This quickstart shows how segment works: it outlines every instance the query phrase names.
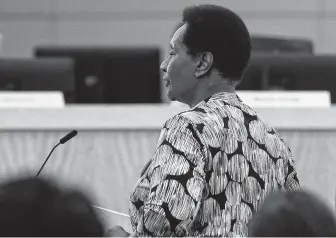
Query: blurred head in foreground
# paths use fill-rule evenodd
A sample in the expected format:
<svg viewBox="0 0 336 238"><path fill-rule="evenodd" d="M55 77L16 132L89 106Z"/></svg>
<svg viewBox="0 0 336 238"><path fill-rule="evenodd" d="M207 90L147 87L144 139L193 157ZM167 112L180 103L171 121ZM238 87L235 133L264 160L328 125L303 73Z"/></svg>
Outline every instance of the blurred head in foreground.
<svg viewBox="0 0 336 238"><path fill-rule="evenodd" d="M254 214L249 224L248 231L250 237L322 237L332 237L336 236L336 224L333 212L329 208L326 203L312 193L304 191L290 191L288 192L282 192L269 196L256 214Z"/></svg>
<svg viewBox="0 0 336 238"><path fill-rule="evenodd" d="M53 182L43 179L33 177L13 180L0 185L0 236L26 236L35 237L39 236L58 237L66 236L71 237L103 236L103 226L92 208L90 199L79 191L62 189Z"/></svg>

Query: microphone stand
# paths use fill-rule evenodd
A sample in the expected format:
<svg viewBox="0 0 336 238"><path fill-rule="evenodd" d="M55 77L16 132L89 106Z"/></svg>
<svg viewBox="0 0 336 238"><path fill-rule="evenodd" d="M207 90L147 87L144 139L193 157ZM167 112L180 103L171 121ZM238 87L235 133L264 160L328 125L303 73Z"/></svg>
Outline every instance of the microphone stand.
<svg viewBox="0 0 336 238"><path fill-rule="evenodd" d="M47 157L42 166L36 175L36 177L38 177L40 173L49 159L51 155L56 148L57 147L62 143L57 143L59 144L55 145Z"/></svg>
<svg viewBox="0 0 336 238"><path fill-rule="evenodd" d="M78 132L76 131L78 130L72 130L72 131L62 138L60 139L59 143L55 145L44 162L42 166L36 175L37 178L44 167L51 155L56 148L57 147L61 144L63 144L70 140L71 139L75 136L76 136Z"/></svg>

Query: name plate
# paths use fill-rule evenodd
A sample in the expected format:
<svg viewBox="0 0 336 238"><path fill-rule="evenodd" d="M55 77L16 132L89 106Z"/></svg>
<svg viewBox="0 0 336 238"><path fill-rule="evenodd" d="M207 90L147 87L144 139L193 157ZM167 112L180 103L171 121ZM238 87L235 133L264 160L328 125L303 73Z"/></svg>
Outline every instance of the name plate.
<svg viewBox="0 0 336 238"><path fill-rule="evenodd" d="M2 91L0 94L0 108L65 108L65 103L64 96L62 92L48 91L48 92L24 91L17 92L11 91Z"/></svg>
<svg viewBox="0 0 336 238"><path fill-rule="evenodd" d="M331 106L330 92L326 91L237 91L237 95L248 105L252 107L267 108L321 108L327 108Z"/></svg>

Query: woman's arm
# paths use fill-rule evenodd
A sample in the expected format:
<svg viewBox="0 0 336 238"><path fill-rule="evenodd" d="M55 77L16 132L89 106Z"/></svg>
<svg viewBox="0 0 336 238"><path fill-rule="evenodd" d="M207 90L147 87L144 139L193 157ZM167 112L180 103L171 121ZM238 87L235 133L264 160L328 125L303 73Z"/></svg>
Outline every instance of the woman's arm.
<svg viewBox="0 0 336 238"><path fill-rule="evenodd" d="M199 210L204 190L206 186L204 167L205 162L203 146L192 123L187 119L180 116L175 116L167 122L160 136L159 142L151 165L149 171L148 176L150 183L150 194L144 204L143 213L136 232L137 236L172 236L188 235L190 229Z"/></svg>

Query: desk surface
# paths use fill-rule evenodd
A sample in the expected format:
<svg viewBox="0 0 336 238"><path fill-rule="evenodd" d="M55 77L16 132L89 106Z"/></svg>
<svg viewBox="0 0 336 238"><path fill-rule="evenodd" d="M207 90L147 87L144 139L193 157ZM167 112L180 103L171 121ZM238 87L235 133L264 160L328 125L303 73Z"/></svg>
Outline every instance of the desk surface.
<svg viewBox="0 0 336 238"><path fill-rule="evenodd" d="M159 129L168 118L189 108L164 104L130 104L118 105L71 105L64 108L56 109L0 109L0 130L43 130L47 129L52 130L62 130L71 128L83 130L129 129L133 130L136 129ZM291 130L332 130L336 129L336 106L329 108L315 108L311 109L305 108L256 108L255 110L267 121L274 127L278 129Z"/></svg>

